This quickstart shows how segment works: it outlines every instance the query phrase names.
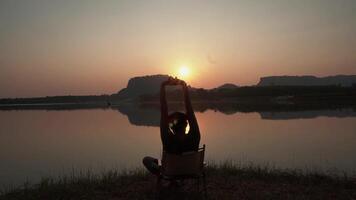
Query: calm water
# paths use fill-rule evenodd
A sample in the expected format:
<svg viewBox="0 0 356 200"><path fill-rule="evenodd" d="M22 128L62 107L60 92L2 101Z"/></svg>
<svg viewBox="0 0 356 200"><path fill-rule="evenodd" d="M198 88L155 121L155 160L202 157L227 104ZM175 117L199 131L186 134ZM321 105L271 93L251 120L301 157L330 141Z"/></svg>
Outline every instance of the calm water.
<svg viewBox="0 0 356 200"><path fill-rule="evenodd" d="M0 111L0 185L16 185L26 181L35 182L44 176L56 176L69 173L73 170L90 169L97 172L114 167L125 168L140 166L142 157L148 155L159 157L161 150L161 144L159 134L159 111L155 108L139 108L132 106L124 106L120 108L102 109L59 110L55 111L35 110ZM351 109L339 110L284 112L241 113L233 111L224 113L211 110L196 113L200 127L202 136L201 143L207 145L207 160L212 160L218 162L228 160L239 161L245 163L251 162L264 165L268 164L280 168L291 168L306 169L314 168L326 170L333 169L355 175L356 165L356 113Z"/></svg>

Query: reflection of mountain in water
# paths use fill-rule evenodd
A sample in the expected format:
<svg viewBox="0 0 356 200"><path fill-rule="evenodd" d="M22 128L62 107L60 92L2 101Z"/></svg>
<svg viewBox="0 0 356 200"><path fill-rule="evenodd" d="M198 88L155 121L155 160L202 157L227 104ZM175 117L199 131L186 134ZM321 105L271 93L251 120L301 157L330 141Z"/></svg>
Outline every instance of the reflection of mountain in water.
<svg viewBox="0 0 356 200"><path fill-rule="evenodd" d="M116 109L121 113L127 116L130 123L134 125L141 126L160 126L160 110L156 106L144 107L133 104L128 104L124 105L121 105L114 108Z"/></svg>
<svg viewBox="0 0 356 200"><path fill-rule="evenodd" d="M346 109L326 110L317 110L297 111L292 111L294 112L288 111L280 111L274 112L276 111L264 112L259 112L260 115L262 119L278 120L299 119L304 119L320 117L324 116L325 117L340 117L338 118L345 117L356 117L356 113L355 110L348 108L350 109Z"/></svg>
<svg viewBox="0 0 356 200"><path fill-rule="evenodd" d="M158 104L123 104L113 107L113 109L116 109L121 113L127 116L130 123L134 125L143 126L160 126L160 108ZM212 104L195 104L194 107L195 112L204 112L207 110L212 110L221 112L225 114L233 114L238 111L232 106L227 104L223 104L218 108ZM184 104L174 103L169 105L170 111L184 111Z"/></svg>
<svg viewBox="0 0 356 200"><path fill-rule="evenodd" d="M218 111L227 115L232 114L239 112L258 112L262 119L276 120L299 119L310 118L314 118L323 116L328 117L356 117L356 110L353 108L338 108L308 107L269 107L259 106L255 107L233 104L226 104L222 103L212 104L203 103L199 104L195 104L193 105L195 112L204 112L208 110ZM148 104L144 105L132 104L125 104L112 108L117 110L121 113L127 116L130 123L134 125L141 126L152 126L159 127L160 123L160 109L158 104ZM169 107L171 111L175 110L182 111L184 107L183 108L183 104L170 104Z"/></svg>

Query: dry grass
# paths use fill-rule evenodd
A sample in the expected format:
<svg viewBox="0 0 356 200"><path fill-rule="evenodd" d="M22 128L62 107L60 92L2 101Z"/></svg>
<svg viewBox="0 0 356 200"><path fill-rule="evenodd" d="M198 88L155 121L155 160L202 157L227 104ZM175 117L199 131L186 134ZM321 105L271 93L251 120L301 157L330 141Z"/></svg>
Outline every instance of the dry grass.
<svg viewBox="0 0 356 200"><path fill-rule="evenodd" d="M206 169L207 179L208 199L305 199L356 199L356 180L345 176L338 176L317 172L311 172L307 173L296 170L281 170L268 167L262 167L250 165L246 166L238 165L228 162L221 164L210 164ZM90 171L78 173L56 179L46 178L36 185L30 185L26 184L21 187L12 189L3 193L0 199L24 199L28 200L35 199L106 199L153 199L157 198L155 177L149 174L143 169L137 169L130 171L120 171L114 170L108 171L102 174L94 174ZM198 192L194 181L186 181L178 186L173 187L166 183L163 184L162 191L160 195L160 199L204 199L202 192Z"/></svg>

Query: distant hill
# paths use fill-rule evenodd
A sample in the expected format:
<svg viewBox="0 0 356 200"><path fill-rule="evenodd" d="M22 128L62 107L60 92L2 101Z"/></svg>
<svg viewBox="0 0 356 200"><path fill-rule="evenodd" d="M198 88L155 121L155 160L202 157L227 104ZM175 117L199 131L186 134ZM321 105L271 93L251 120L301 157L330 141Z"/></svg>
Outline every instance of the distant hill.
<svg viewBox="0 0 356 200"><path fill-rule="evenodd" d="M262 77L257 85L258 86L326 86L330 85L347 87L351 86L356 85L356 75L337 75L335 76L322 77L308 76L276 76Z"/></svg>
<svg viewBox="0 0 356 200"><path fill-rule="evenodd" d="M234 84L230 83L225 83L227 84L224 84L216 88L216 89L220 90L218 89L234 89L238 88L238 86Z"/></svg>
<svg viewBox="0 0 356 200"><path fill-rule="evenodd" d="M312 76L288 76L262 77L257 86L245 86L239 87L231 83L227 83L213 89L196 88L189 86L188 87L192 101L199 102L233 102L241 104L249 104L253 105L268 104L318 104L323 103L329 105L356 105L356 76L341 76L336 76L320 78ZM0 109L18 109L35 105L45 107L58 107L59 104L66 104L61 106L69 109L79 104L82 108L101 107L107 107L124 103L155 103L159 102L159 95L161 83L170 77L167 75L151 75L131 78L128 82L127 87L114 94L81 96L59 96L47 97L25 98L14 98L0 99ZM167 100L173 102L181 102L183 99L183 94L179 86L167 88ZM268 87L260 87L262 86L270 86Z"/></svg>
<svg viewBox="0 0 356 200"><path fill-rule="evenodd" d="M131 78L128 82L127 87L123 89L120 90L117 94L120 99L133 99L142 95L153 94L159 93L161 83L166 80L170 77L167 75L151 75L149 76L143 76Z"/></svg>

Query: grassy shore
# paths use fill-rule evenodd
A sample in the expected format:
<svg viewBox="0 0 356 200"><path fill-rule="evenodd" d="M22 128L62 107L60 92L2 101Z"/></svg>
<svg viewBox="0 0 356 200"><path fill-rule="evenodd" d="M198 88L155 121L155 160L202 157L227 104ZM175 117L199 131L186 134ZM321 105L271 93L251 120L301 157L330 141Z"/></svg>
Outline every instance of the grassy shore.
<svg viewBox="0 0 356 200"><path fill-rule="evenodd" d="M318 172L303 172L296 170L281 170L269 167L249 166L243 166L229 163L219 164L211 164L206 168L207 180L208 199L320 199L356 199L356 179L344 176L339 176ZM156 199L156 180L154 176L148 173L143 169L137 169L130 171L119 171L114 169L101 174L94 174L91 172L73 173L72 175L55 179L49 178L44 178L39 184L33 185L25 184L21 187L11 189L2 193L0 200L24 199L28 200L35 199L109 199ZM160 195L161 199L205 199L201 192L197 192L197 188L194 181L186 181L178 186L173 186L164 182Z"/></svg>

